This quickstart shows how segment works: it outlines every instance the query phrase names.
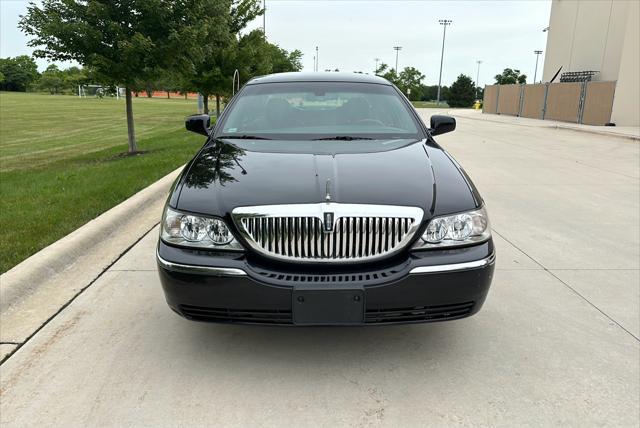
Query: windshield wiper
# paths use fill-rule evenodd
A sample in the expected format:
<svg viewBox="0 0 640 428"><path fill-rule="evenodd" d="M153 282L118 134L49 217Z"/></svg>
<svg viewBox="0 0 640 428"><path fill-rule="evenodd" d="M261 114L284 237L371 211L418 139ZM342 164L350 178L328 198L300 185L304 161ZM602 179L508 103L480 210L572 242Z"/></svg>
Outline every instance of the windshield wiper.
<svg viewBox="0 0 640 428"><path fill-rule="evenodd" d="M262 140L270 140L270 138L251 135L223 135L215 138L220 139L243 139Z"/></svg>
<svg viewBox="0 0 640 428"><path fill-rule="evenodd" d="M329 137L317 138L313 141L332 140L344 141L363 140L374 140L372 139L374 138L343 135L339 135L337 136Z"/></svg>

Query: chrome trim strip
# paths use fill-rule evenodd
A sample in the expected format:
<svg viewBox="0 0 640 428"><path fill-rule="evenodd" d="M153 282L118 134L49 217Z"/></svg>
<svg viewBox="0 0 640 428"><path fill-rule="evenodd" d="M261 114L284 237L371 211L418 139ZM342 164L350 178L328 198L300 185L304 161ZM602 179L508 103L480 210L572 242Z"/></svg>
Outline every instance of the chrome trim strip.
<svg viewBox="0 0 640 428"><path fill-rule="evenodd" d="M208 275L217 276L246 276L247 274L244 270L236 268L215 267L194 265L188 265L170 262L164 259L156 252L156 256L158 263L162 268L173 271L187 273Z"/></svg>
<svg viewBox="0 0 640 428"><path fill-rule="evenodd" d="M480 260L468 262L442 265L422 266L413 268L409 273L412 274L421 274L445 272L460 271L484 267L493 264L496 257L494 252L490 256Z"/></svg>

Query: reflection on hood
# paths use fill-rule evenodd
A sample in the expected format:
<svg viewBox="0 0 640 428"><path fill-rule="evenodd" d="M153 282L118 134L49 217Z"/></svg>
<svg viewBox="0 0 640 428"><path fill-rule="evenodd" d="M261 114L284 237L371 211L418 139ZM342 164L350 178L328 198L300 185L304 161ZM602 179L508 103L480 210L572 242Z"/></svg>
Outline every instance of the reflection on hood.
<svg viewBox="0 0 640 428"><path fill-rule="evenodd" d="M204 149L191 167L189 173L186 178L186 183L189 187L202 188L207 188L210 184L218 182L222 187L229 183L238 181L232 174L233 170L237 167L241 170L243 175L247 173L241 165L240 161L245 154L244 150L229 144L224 144L218 143Z"/></svg>

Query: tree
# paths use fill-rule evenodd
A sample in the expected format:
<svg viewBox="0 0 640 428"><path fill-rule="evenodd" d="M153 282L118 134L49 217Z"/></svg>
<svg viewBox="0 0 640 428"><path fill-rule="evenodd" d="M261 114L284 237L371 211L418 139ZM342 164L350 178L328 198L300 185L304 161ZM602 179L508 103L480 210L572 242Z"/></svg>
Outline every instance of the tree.
<svg viewBox="0 0 640 428"><path fill-rule="evenodd" d="M270 73L294 72L302 70L302 52L296 49L290 52L274 44L268 43L266 47L269 51Z"/></svg>
<svg viewBox="0 0 640 428"><path fill-rule="evenodd" d="M376 75L384 78L395 85L412 100L418 100L422 99L426 88L422 83L426 76L414 67L405 67L398 76L395 69L390 69L386 63L380 63L378 67L375 71Z"/></svg>
<svg viewBox="0 0 640 428"><path fill-rule="evenodd" d="M239 34L247 24L264 12L260 0L233 0L227 7L222 17L228 19L210 30L217 32L202 39L207 41L201 45L206 54L201 57L199 62L195 63L193 68L184 72L184 79L186 88L201 93L204 99L204 113L209 113L208 98L213 94L216 99L216 114L220 115L220 103L221 97L231 95L234 70L238 70L240 81L244 82L257 75L291 71L299 71L302 67L301 61L302 53L298 50L289 52L274 44L269 43L261 30L255 30L243 35Z"/></svg>
<svg viewBox="0 0 640 428"><path fill-rule="evenodd" d="M78 86L86 84L89 82L89 77L90 73L86 70L73 66L63 71L64 80L66 89L73 93L77 91Z"/></svg>
<svg viewBox="0 0 640 428"><path fill-rule="evenodd" d="M48 91L51 95L61 92L65 84L63 72L55 65L53 64L48 66L46 70L41 74L40 78L37 83L39 89Z"/></svg>
<svg viewBox="0 0 640 428"><path fill-rule="evenodd" d="M89 76L91 71L74 66L68 68L64 70L60 70L57 66L52 64L48 66L46 70L41 74L35 85L36 89L47 91L52 94L67 93L77 94L78 86L86 84L90 82Z"/></svg>
<svg viewBox="0 0 640 428"><path fill-rule="evenodd" d="M200 41L212 24L211 11L219 8L220 0L193 0L185 1L139 0L118 1L102 0L43 0L40 5L32 3L28 6L26 15L21 17L19 28L32 38L27 45L38 48L33 52L35 56L60 61L72 60L92 69L105 84L125 86L129 154L137 153L134 127L131 92L136 82L150 80L158 70L189 67L191 59L201 56Z"/></svg>
<svg viewBox="0 0 640 428"><path fill-rule="evenodd" d="M385 63L381 63L375 71L376 75L384 78L395 85L400 87L400 81L399 77L394 69L389 69L389 66Z"/></svg>
<svg viewBox="0 0 640 428"><path fill-rule="evenodd" d="M181 89L181 83L179 77L175 73L169 72L162 72L155 83L155 88L166 92L168 100L170 97L170 93L175 92Z"/></svg>
<svg viewBox="0 0 640 428"><path fill-rule="evenodd" d="M475 87L472 79L468 76L461 74L449 89L449 93L446 101L450 107L468 107L472 106L475 100Z"/></svg>
<svg viewBox="0 0 640 428"><path fill-rule="evenodd" d="M233 50L233 58L228 58L232 65L233 70L216 94L216 100L217 114L219 114L219 98L218 93L228 94L230 87L229 83L233 77L233 72L237 69L239 73L240 82L245 82L258 75L287 72L294 72L302 69L302 52L298 50L289 52L275 44L269 43L264 36L261 30L254 30L248 34L240 36L237 44L237 48Z"/></svg>
<svg viewBox="0 0 640 428"><path fill-rule="evenodd" d="M496 83L502 85L511 84L515 84L517 83L522 84L526 83L527 76L523 74L520 74L520 70L508 68L505 68L502 73L495 76Z"/></svg>
<svg viewBox="0 0 640 428"><path fill-rule="evenodd" d="M24 55L12 58L10 57L0 59L0 71L4 76L4 80L0 84L0 90L24 92L39 76L36 63L30 56Z"/></svg>
<svg viewBox="0 0 640 428"><path fill-rule="evenodd" d="M421 99L423 87L422 82L426 76L414 67L407 67L399 74L399 87L407 96L410 100L419 100Z"/></svg>
<svg viewBox="0 0 640 428"><path fill-rule="evenodd" d="M200 40L200 49L202 54L194 61L191 68L183 70L182 77L185 88L198 92L203 96L205 113L209 114L209 107L208 103L210 95L216 95L217 104L219 113L220 96L230 92L238 48L239 41L237 36L239 31L262 12L259 0L232 0L219 2L208 12L211 21L216 23L202 29L203 34Z"/></svg>

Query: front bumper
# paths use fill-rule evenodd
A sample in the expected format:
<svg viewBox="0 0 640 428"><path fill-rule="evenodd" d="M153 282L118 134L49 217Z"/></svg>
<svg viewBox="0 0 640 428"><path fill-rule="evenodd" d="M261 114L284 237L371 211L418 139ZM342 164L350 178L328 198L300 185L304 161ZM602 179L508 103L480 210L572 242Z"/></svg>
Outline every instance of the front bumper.
<svg viewBox="0 0 640 428"><path fill-rule="evenodd" d="M283 325L347 325L407 323L437 321L462 318L474 314L482 307L492 280L495 262L495 252L492 241L470 247L446 250L413 252L407 257L381 263L349 267L342 265L323 266L265 265L263 260L253 260L242 254L212 255L206 252L173 247L159 241L157 255L159 274L168 305L177 313L191 320L218 322Z"/></svg>

